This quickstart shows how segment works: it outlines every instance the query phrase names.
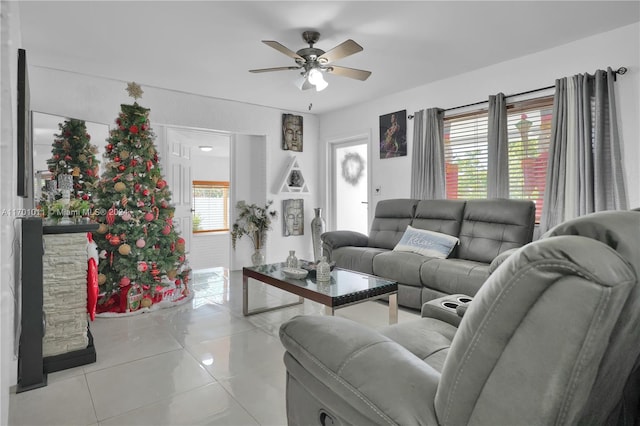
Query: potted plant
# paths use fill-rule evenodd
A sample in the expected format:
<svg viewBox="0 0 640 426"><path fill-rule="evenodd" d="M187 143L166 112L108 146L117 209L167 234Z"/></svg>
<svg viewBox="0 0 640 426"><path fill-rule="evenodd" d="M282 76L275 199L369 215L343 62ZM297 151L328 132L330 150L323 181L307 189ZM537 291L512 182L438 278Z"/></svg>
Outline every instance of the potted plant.
<svg viewBox="0 0 640 426"><path fill-rule="evenodd" d="M252 263L256 266L264 263L264 256L262 252L267 235L267 231L271 229L272 219L277 218L277 212L269 209L274 201L269 201L263 206L259 206L255 204L248 204L244 201L239 201L236 206L238 213L238 217L233 225L231 233L232 245L235 250L236 242L244 236L248 236L251 240L253 244L254 250L252 257Z"/></svg>

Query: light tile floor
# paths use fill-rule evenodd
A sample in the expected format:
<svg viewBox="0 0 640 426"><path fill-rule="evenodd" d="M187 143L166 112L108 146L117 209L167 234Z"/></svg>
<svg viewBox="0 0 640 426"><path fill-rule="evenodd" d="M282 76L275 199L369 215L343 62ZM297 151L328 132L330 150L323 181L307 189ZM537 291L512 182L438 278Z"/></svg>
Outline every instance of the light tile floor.
<svg viewBox="0 0 640 426"><path fill-rule="evenodd" d="M279 325L298 314L324 315L324 306L309 301L297 306L247 317L242 316L242 277L240 271L229 272L221 268L194 271L192 285L195 294L192 301L181 306L123 318L97 318L91 325L97 356L97 363L49 374L46 387L10 396L9 425L239 425L285 425L285 368L282 360L284 349L278 337ZM387 325L389 308L383 302L367 302L335 311L336 315L346 317L375 328ZM250 281L250 308L294 301L298 298L275 288ZM399 311L399 322L418 317L415 311Z"/></svg>

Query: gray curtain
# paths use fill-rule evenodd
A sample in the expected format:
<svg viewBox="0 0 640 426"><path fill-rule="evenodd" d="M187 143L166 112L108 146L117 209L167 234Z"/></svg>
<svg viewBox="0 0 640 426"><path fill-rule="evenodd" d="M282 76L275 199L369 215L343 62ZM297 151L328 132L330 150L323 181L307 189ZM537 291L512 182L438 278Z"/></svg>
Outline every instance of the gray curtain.
<svg viewBox="0 0 640 426"><path fill-rule="evenodd" d="M488 198L509 198L509 173L508 150L507 119L507 112L505 96L502 92L496 95L489 96L488 113L488 160L487 183Z"/></svg>
<svg viewBox="0 0 640 426"><path fill-rule="evenodd" d="M414 122L411 175L411 197L418 199L446 199L445 178L444 145L443 125L444 111L438 107L425 110L414 113Z"/></svg>
<svg viewBox="0 0 640 426"><path fill-rule="evenodd" d="M627 210L627 201L621 150L618 131L614 88L615 74L609 67L607 71L599 70L592 76L588 74L578 75L557 80L553 111L552 134L549 152L544 203L541 221L541 231L545 231L566 220L589 213L605 210Z"/></svg>

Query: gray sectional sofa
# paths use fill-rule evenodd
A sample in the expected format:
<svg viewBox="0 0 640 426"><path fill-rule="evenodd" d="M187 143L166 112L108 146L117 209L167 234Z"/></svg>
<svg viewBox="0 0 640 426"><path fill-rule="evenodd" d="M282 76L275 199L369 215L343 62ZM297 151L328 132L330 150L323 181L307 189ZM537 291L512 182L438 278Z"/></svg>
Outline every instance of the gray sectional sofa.
<svg viewBox="0 0 640 426"><path fill-rule="evenodd" d="M322 235L324 254L339 267L384 277L398 282L398 304L419 310L426 301L457 293L474 296L489 275L492 263L503 252L523 246L532 240L535 217L535 204L529 201L498 199L476 200L437 200L391 199L378 202L369 236L351 231L330 231ZM408 226L446 234L459 238L460 243L447 258L441 259L408 252L393 251Z"/></svg>

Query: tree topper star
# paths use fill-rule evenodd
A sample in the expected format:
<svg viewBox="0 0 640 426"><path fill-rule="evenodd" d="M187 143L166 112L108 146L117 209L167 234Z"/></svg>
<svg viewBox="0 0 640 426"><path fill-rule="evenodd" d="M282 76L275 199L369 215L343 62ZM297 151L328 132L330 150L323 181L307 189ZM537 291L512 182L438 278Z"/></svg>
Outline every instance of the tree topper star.
<svg viewBox="0 0 640 426"><path fill-rule="evenodd" d="M136 100L142 97L143 91L141 87L141 86L134 82L132 82L127 84L127 89L126 89L130 97L133 97L135 101Z"/></svg>

